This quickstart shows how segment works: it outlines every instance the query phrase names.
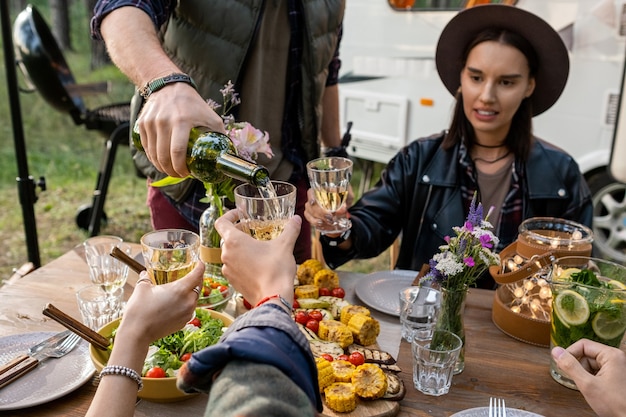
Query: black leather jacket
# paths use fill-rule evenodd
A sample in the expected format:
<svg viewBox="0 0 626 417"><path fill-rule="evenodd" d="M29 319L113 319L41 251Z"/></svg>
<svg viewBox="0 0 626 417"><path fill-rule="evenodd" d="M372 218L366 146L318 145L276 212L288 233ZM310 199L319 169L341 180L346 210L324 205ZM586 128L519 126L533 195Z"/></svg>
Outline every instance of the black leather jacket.
<svg viewBox="0 0 626 417"><path fill-rule="evenodd" d="M401 246L395 268L418 271L438 250L439 246L444 244L444 236L453 234L452 227L462 225L466 217L460 186L461 175L459 162L459 145L445 152L440 146L444 135L442 133L416 140L401 150L388 164L375 187L363 195L349 211L352 222L352 249L346 251L323 244L323 254L329 267L335 268L352 259L359 258L363 259L377 256L392 244L398 235L402 232ZM567 153L544 141L536 139L524 168L525 177L520 179L523 191L523 219L544 216L564 218L591 226L593 209L589 190L576 162ZM506 246L512 242L501 242Z"/></svg>

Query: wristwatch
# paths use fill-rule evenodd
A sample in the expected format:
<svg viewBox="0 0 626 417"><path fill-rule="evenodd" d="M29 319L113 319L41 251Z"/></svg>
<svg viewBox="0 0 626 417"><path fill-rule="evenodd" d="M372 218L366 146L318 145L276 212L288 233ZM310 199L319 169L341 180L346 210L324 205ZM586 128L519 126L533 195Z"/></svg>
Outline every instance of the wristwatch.
<svg viewBox="0 0 626 417"><path fill-rule="evenodd" d="M345 231L340 235L336 237L330 237L324 234L320 235L320 239L322 242L327 244L328 246L335 247L339 245L348 239L351 233L351 229L349 229Z"/></svg>

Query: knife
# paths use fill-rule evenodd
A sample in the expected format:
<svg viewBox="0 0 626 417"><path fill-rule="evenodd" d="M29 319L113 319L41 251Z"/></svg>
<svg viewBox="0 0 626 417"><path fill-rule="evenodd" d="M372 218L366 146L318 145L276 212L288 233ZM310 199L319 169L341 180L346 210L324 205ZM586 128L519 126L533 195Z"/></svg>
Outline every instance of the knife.
<svg viewBox="0 0 626 417"><path fill-rule="evenodd" d="M28 354L24 354L17 357L5 364L0 367L0 375L8 371L35 354L41 351L48 346L52 346L59 342L60 342L70 335L71 331L65 329L65 331L58 333L39 343L30 347L28 351Z"/></svg>

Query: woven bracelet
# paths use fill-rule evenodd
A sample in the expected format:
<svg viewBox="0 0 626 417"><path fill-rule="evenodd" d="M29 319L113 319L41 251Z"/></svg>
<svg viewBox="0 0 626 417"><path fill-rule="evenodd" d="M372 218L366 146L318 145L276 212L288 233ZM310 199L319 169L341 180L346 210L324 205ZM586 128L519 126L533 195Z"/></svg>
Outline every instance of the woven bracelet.
<svg viewBox="0 0 626 417"><path fill-rule="evenodd" d="M273 299L274 299L278 298L281 303L286 307L287 307L288 311L293 311L293 307L285 298L278 294L266 297L260 301L254 307L258 307L263 304Z"/></svg>
<svg viewBox="0 0 626 417"><path fill-rule="evenodd" d="M138 90L140 94L145 100L153 93L161 89L167 85L180 82L186 83L190 85L197 90L197 86L193 79L189 75L181 73L175 73L153 80L149 82L143 87Z"/></svg>
<svg viewBox="0 0 626 417"><path fill-rule="evenodd" d="M136 382L138 386L138 391L141 391L143 387L143 383L141 377L138 372L130 368L124 366L112 365L110 366L105 366L100 373L100 376L113 375L121 375L129 378Z"/></svg>

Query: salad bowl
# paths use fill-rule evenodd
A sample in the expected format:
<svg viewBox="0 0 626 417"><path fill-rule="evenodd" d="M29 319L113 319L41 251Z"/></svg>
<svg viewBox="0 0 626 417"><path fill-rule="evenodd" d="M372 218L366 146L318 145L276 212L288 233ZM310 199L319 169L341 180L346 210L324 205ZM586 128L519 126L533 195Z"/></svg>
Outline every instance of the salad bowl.
<svg viewBox="0 0 626 417"><path fill-rule="evenodd" d="M160 378L151 378L142 376L143 388L137 395L138 397L149 401L158 402L172 402L184 400L192 397L196 394L187 394L177 389L175 376L168 376ZM96 370L100 372L107 363L110 355L110 350L101 350L90 344L89 349L90 356ZM213 310L197 308L196 313L196 317L202 317L205 312L209 314L212 318L221 320L226 328L235 320L230 315ZM119 325L121 319L116 319L99 329L98 333L108 338L112 336L113 332Z"/></svg>

